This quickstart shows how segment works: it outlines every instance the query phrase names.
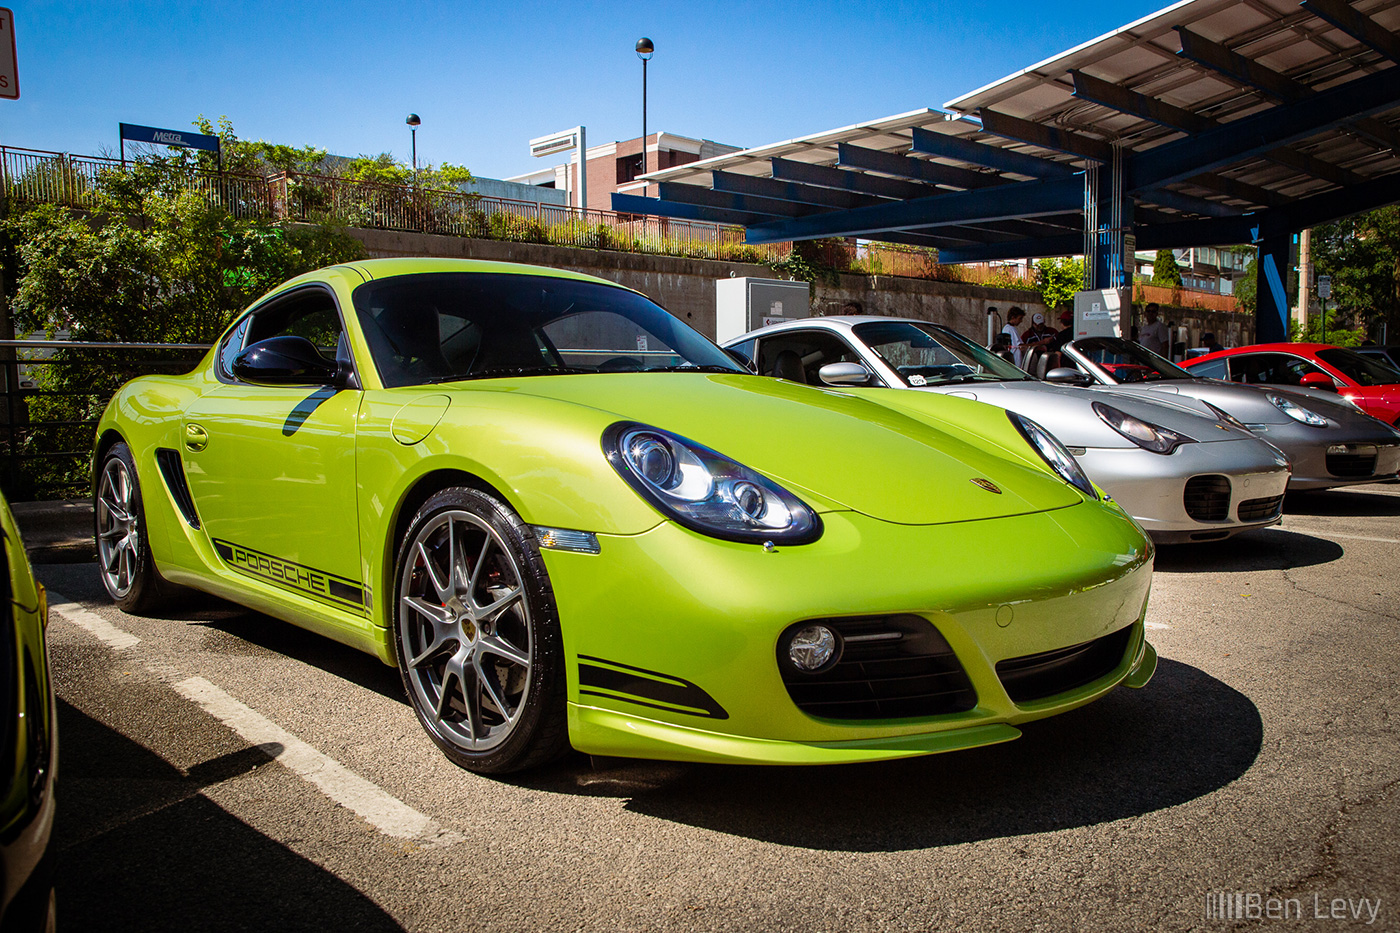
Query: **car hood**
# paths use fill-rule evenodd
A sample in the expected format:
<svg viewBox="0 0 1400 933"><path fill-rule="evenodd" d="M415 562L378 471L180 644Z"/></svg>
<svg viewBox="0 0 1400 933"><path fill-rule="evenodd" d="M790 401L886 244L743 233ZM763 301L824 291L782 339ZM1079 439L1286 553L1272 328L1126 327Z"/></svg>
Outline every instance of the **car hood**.
<svg viewBox="0 0 1400 933"><path fill-rule="evenodd" d="M1286 425L1296 423L1268 399L1270 395L1283 397L1328 419L1332 426L1352 430L1374 430L1380 438L1391 441L1400 438L1392 428L1338 399L1336 393L1291 387L1243 385L1222 380L1204 379L1200 380L1174 380L1114 387L1111 391L1117 394L1132 395L1149 399L1165 397L1207 402L1248 425L1277 424Z"/></svg>
<svg viewBox="0 0 1400 933"><path fill-rule="evenodd" d="M670 431L711 448L778 481L819 508L849 509L886 521L908 524L928 524L987 519L1069 506L1083 501L1079 494L1053 474L1007 456L990 443L976 443L955 424L939 426L936 415L917 419L844 392L808 387L769 378L741 374L626 373L491 380L490 388L585 406L607 415L604 421L629 420ZM987 408L986 415L998 433L1005 429L1004 415ZM1001 492L995 494L973 483L974 479L990 480ZM947 399L948 406L967 405L959 400Z"/></svg>
<svg viewBox="0 0 1400 933"><path fill-rule="evenodd" d="M1034 381L1021 381L954 385L916 390L939 392L982 401L1019 413L1041 424L1067 446L1089 448L1127 448L1136 446L1104 422L1092 407L1097 400L1143 420L1183 435L1199 442L1209 442L1253 438L1248 432L1227 426L1213 417L1205 417L1164 397L1149 399L1108 389L1086 390Z"/></svg>

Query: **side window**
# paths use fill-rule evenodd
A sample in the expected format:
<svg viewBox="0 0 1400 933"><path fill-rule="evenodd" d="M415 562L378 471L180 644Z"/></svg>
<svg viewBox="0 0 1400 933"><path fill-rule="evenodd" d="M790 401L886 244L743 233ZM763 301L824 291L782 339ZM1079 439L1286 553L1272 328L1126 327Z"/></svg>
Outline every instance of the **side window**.
<svg viewBox="0 0 1400 933"><path fill-rule="evenodd" d="M336 305L330 294L318 288L311 288L272 302L252 312L229 336L220 352L220 368L225 368L225 356L230 366L237 353L257 342L278 336L300 336L310 341L321 355L331 362L353 365L348 343Z"/></svg>
<svg viewBox="0 0 1400 933"><path fill-rule="evenodd" d="M1266 353L1251 355L1242 359L1237 357L1238 363L1231 369L1242 374L1242 378L1237 376L1235 380L1253 384L1266 384L1292 386L1300 385L1302 376L1315 372L1323 372L1320 368L1300 358L1285 354Z"/></svg>
<svg viewBox="0 0 1400 933"><path fill-rule="evenodd" d="M1191 366L1189 370L1192 376L1202 378L1230 379L1229 372L1226 359L1219 359Z"/></svg>
<svg viewBox="0 0 1400 933"><path fill-rule="evenodd" d="M220 345L218 356L218 372L221 377L229 380L233 380L232 367L233 358L244 348L247 331L251 320L251 316L245 316L239 324L230 331Z"/></svg>
<svg viewBox="0 0 1400 933"><path fill-rule="evenodd" d="M862 362L858 354L837 335L821 331L797 331L784 333L761 340L758 345L755 359L758 374L786 379L811 385L822 385L817 373L822 366L835 362Z"/></svg>

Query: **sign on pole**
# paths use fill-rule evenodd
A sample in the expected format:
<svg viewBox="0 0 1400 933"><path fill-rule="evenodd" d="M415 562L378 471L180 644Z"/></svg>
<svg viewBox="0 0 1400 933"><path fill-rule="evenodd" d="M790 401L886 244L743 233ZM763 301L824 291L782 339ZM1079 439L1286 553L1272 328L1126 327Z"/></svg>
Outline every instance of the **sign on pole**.
<svg viewBox="0 0 1400 933"><path fill-rule="evenodd" d="M220 138L216 135L200 134L124 123L120 123L119 127L122 140L200 149L217 153L220 149Z"/></svg>
<svg viewBox="0 0 1400 933"><path fill-rule="evenodd" d="M18 99L20 95L17 68L17 58L13 14L9 8L0 8L0 99Z"/></svg>
<svg viewBox="0 0 1400 933"><path fill-rule="evenodd" d="M1321 275L1317 277L1317 291L1319 298L1325 299L1331 297L1331 277L1326 275Z"/></svg>

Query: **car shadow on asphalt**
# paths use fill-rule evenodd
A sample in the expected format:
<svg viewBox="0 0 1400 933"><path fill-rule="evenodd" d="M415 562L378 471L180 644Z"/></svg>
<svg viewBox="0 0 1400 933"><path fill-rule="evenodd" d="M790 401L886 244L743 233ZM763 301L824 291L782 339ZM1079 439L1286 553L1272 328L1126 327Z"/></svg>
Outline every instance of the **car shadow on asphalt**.
<svg viewBox="0 0 1400 933"><path fill-rule="evenodd" d="M1274 527L1243 532L1224 541L1158 546L1154 566L1155 571L1179 573L1210 573L1284 570L1327 563L1340 559L1344 553L1344 548L1332 540Z"/></svg>
<svg viewBox="0 0 1400 933"><path fill-rule="evenodd" d="M1336 489L1321 491L1290 493L1285 497L1284 514L1319 516L1368 517L1400 516L1400 496L1381 494L1378 486L1371 486L1372 492Z"/></svg>
<svg viewBox="0 0 1400 933"><path fill-rule="evenodd" d="M326 930L401 931L403 927L349 883L254 829L199 793L201 788L248 772L272 760L264 750L249 747L182 773L159 756L60 699L58 710L63 757L58 779L59 806L56 819L57 893L60 929L118 931L242 931L264 929L321 933Z"/></svg>
<svg viewBox="0 0 1400 933"><path fill-rule="evenodd" d="M1152 682L1142 690L1119 689L1093 704L1061 716L1025 725L1022 738L1002 745L885 763L820 767L747 767L611 761L596 771L578 756L520 783L542 791L631 798L626 809L660 819L767 842L824 850L898 852L1092 825L1137 816L1200 798L1238 779L1249 769L1261 750L1263 731L1259 710L1248 697L1194 667L1163 658Z"/></svg>

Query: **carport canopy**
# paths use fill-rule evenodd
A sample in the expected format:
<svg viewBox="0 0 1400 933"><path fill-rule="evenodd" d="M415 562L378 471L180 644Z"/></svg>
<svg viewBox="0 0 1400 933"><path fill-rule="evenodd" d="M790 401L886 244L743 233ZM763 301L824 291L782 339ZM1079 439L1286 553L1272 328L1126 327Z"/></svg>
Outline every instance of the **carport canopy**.
<svg viewBox="0 0 1400 933"><path fill-rule="evenodd" d="M933 109L914 111L649 173L660 197L613 194L616 211L743 225L752 244L842 236L935 247L944 263L1080 254L1090 257L1090 287L1130 285L1131 250L1253 244L1258 248L1258 338L1263 341L1286 339L1288 310L1285 289L1292 237L1300 230L1400 200L1400 0L1186 0Z"/></svg>

